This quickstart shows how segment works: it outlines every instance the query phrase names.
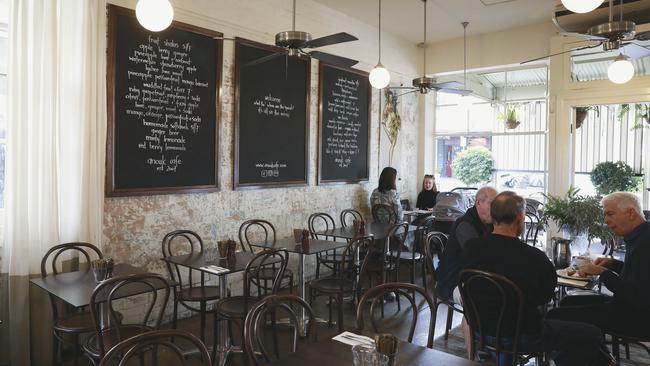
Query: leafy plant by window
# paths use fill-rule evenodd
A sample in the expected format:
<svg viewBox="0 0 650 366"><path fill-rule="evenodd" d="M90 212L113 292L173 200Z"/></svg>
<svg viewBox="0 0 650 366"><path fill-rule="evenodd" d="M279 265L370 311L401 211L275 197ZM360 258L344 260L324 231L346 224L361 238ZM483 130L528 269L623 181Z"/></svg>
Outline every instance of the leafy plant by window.
<svg viewBox="0 0 650 366"><path fill-rule="evenodd" d="M517 110L519 106L518 104L506 104L505 107L505 112L498 112L498 119L504 122L508 129L513 129L517 127L520 123L518 117Z"/></svg>
<svg viewBox="0 0 650 366"><path fill-rule="evenodd" d="M592 110L598 115L596 116L600 116L600 107L598 106L581 106L579 107L575 107L575 128L577 129L581 127L588 114L589 111Z"/></svg>
<svg viewBox="0 0 650 366"><path fill-rule="evenodd" d="M452 163L452 167L454 175L465 184L469 186L475 185L481 183L485 183L491 180L494 161L492 154L489 150L483 147L472 147L458 154Z"/></svg>
<svg viewBox="0 0 650 366"><path fill-rule="evenodd" d="M650 104L634 104L634 110L635 114L634 119L634 123L631 129L646 128L650 128ZM619 109L618 118L621 122L631 110L631 104L621 104Z"/></svg>
<svg viewBox="0 0 650 366"><path fill-rule="evenodd" d="M633 169L623 161L613 162L608 161L597 164L591 173L591 181L599 194L605 195L617 191L636 191L637 189L639 178L635 176Z"/></svg>
<svg viewBox="0 0 650 366"><path fill-rule="evenodd" d="M547 202L543 209L540 222L544 225L548 227L549 221L554 221L558 226L576 234L585 234L589 242L596 238L607 239L611 238L613 234L607 225L604 224L604 214L598 198L593 196L585 196L577 194L580 190L572 186L564 196L560 196L546 195Z"/></svg>

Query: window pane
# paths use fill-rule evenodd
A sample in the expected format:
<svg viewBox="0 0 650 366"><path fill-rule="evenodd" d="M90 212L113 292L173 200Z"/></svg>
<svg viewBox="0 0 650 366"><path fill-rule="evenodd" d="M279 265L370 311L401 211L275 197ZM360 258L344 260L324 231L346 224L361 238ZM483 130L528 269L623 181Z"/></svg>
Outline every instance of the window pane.
<svg viewBox="0 0 650 366"><path fill-rule="evenodd" d="M1 140L6 138L7 108L7 77L0 75L0 140Z"/></svg>
<svg viewBox="0 0 650 366"><path fill-rule="evenodd" d="M4 198L5 176L5 144L3 143L4 144L0 144L0 208L4 208Z"/></svg>
<svg viewBox="0 0 650 366"><path fill-rule="evenodd" d="M441 106L437 108L436 115L436 129L438 133L448 133L467 132L467 110L456 105L451 105L447 106Z"/></svg>

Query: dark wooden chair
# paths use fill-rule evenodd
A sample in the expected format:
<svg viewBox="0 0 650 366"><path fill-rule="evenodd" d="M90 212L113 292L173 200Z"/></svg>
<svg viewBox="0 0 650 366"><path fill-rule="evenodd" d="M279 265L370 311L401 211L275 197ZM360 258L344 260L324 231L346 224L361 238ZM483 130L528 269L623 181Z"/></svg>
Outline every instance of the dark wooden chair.
<svg viewBox="0 0 650 366"><path fill-rule="evenodd" d="M210 301L214 301L220 299L220 288L215 285L206 285L206 273L192 270L190 268L178 265L165 261L171 280L178 282L178 286L174 287L174 300L172 326L176 329L179 303L185 308L194 312L198 312L200 316L200 338L205 341L206 314L208 313L207 304ZM204 250L204 243L200 236L195 232L188 230L177 230L166 234L162 241L163 258L183 254L202 253ZM198 307L192 303L198 303ZM195 280L198 275L199 281Z"/></svg>
<svg viewBox="0 0 650 366"><path fill-rule="evenodd" d="M299 313L302 312L308 317L308 325L304 331L308 340L315 340L316 336L316 332L312 330L312 326L316 322L311 307L304 300L297 296L291 295L271 295L265 298L253 306L246 317L244 328L244 336L245 350L247 358L252 365L258 365L258 354L261 354L261 358L268 363L272 362L272 358L264 343L265 338L263 330L267 328L266 321L270 315L272 320L271 325L274 353L276 359L280 359L278 336L277 327L274 320L279 315L287 315L291 325L291 352L296 352L298 348L298 341L301 337L300 334L304 324L300 324L299 319Z"/></svg>
<svg viewBox="0 0 650 366"><path fill-rule="evenodd" d="M522 351L519 347L522 329L524 306L524 295L520 288L512 281L501 275L484 271L469 269L460 271L459 280L459 288L463 302L464 313L470 328L472 349L495 353L498 361L501 354L512 354L512 365L524 364L533 357L541 357L541 354ZM508 300L514 300L514 308L508 307ZM494 314L499 314L495 322L491 321ZM471 361L476 358L473 351L470 356ZM477 348L476 341L477 337L479 343Z"/></svg>
<svg viewBox="0 0 650 366"><path fill-rule="evenodd" d="M612 347L612 352L616 360L616 364L620 366L620 345L625 346L626 357L629 361L630 356L629 344L635 344L639 346L645 350L650 357L650 347L647 346L646 343L650 342L650 336L644 337L640 337L610 332L606 332L611 335Z"/></svg>
<svg viewBox="0 0 650 366"><path fill-rule="evenodd" d="M322 212L310 214L308 221L308 226L312 239L329 240L335 241L336 238L318 234L314 234L318 231L325 230L332 230L337 228L334 219L329 214ZM316 253L316 272L315 277L320 279L320 269L321 265L333 271L333 274L336 274L341 264L341 254L335 250L331 250L326 252Z"/></svg>
<svg viewBox="0 0 650 366"><path fill-rule="evenodd" d="M329 309L329 318L328 325L332 326L332 310L333 300L336 301L338 308L338 316L337 320L339 331L344 331L343 308L344 295L353 294L353 301L358 298L360 285L357 279L365 276L368 262L372 255L365 255L363 261L359 267L357 264L358 255L361 253L367 254L369 249L373 243L373 236L366 237L359 237L349 242L341 257L341 267L336 276L334 277L315 279L309 283L309 302L311 306L314 299L319 296L328 296L330 304Z"/></svg>
<svg viewBox="0 0 650 366"><path fill-rule="evenodd" d="M375 286L364 293L359 302L356 312L356 326L359 331L364 330L364 321L363 317L365 304L372 298L369 314L373 331L376 333L380 332L374 317L376 305L380 302L383 307L384 295L392 292L396 294L399 302L399 297L403 296L410 302L412 315L407 342L412 343L418 319L419 311L415 295L410 295L417 293L424 299L430 311L429 318L429 328L427 342L427 347L432 349L433 345L437 308L436 304L423 288L412 284L406 283L393 282Z"/></svg>
<svg viewBox="0 0 650 366"><path fill-rule="evenodd" d="M85 353L94 365L98 364L108 351L121 342L137 335L158 329L162 320L171 290L169 284L165 278L157 274L151 273L139 273L129 275L114 277L99 283L93 291L90 300L90 308L95 330L94 334L89 337L83 347ZM121 294L131 292L135 294L129 297L147 298L148 304L139 309L138 314L140 321L125 323L126 319L120 322L120 318L114 307L114 302L124 299ZM158 292L162 291L161 297Z"/></svg>
<svg viewBox="0 0 650 366"><path fill-rule="evenodd" d="M373 220L374 222L388 224L394 224L399 221L397 215L393 206L382 204L376 204L372 205L371 209Z"/></svg>
<svg viewBox="0 0 650 366"><path fill-rule="evenodd" d="M285 250L274 250L268 249L258 252L255 256L247 265L244 271L243 283L244 287L242 296L233 296L217 301L214 307L215 316L214 321L214 326L215 334L214 339L213 352L217 351L217 330L219 321L227 321L231 330L233 322L238 325L242 335L246 316L253 304L267 296L274 295L279 291L281 279L282 279L288 263L288 252ZM267 294L268 284L268 268L274 268L275 272L275 277L270 286L270 290ZM252 295L251 290L252 285L258 288L257 296ZM242 339L242 347L245 348L245 343Z"/></svg>
<svg viewBox="0 0 650 366"><path fill-rule="evenodd" d="M99 366L124 366L128 365L133 356L137 355L141 358L150 352L153 365L177 365L181 366L192 365L210 366L212 362L206 346L202 341L192 334L184 331L172 329L166 330L155 330L140 334L122 341L109 350L101 361ZM184 354L186 352L177 345L179 339L185 345L189 344L198 356L193 355L190 362ZM162 357L159 356L164 352Z"/></svg>
<svg viewBox="0 0 650 366"><path fill-rule="evenodd" d="M352 220L363 220L363 218L362 214L358 211L354 209L346 209L341 212L340 217L340 223L343 228L347 227L352 225L354 221Z"/></svg>
<svg viewBox="0 0 650 366"><path fill-rule="evenodd" d="M394 224L390 227L387 236L386 250L387 252L387 268L390 275L391 272L394 277L394 282L399 282L400 276L400 262L407 262L411 265L410 278L411 283L415 284L415 265L419 263L422 267L424 273L423 255L413 250L409 250L405 245L408 234L409 224L404 222Z"/></svg>
<svg viewBox="0 0 650 366"><path fill-rule="evenodd" d="M61 343L66 341L65 337L70 337L73 346L74 366L78 365L79 347L80 347L79 338L81 334L94 332L94 329L91 314L87 311L65 311L65 305L53 295L49 294L53 317L53 340L52 363L59 364L60 350ZM63 253L74 254L84 258L86 263L86 270L90 270L90 261L103 258L101 251L95 246L89 243L81 242L72 242L57 245L49 249L41 260L41 276L45 278L48 274L48 267L50 273L55 274L63 272L59 267L61 266L60 260Z"/></svg>
<svg viewBox="0 0 650 366"><path fill-rule="evenodd" d="M255 252L254 248L252 244L256 242L259 243L276 243L276 230L273 224L267 220L259 219L252 219L244 222L240 225L238 233L240 244L243 251L247 251L247 247L251 254ZM263 289L267 292L271 290L269 284L274 280L278 270L274 265L266 267L257 274L267 286ZM280 282L280 289L287 288L290 293L293 293L294 281L293 273L290 269L286 268L281 281L287 280L285 287Z"/></svg>

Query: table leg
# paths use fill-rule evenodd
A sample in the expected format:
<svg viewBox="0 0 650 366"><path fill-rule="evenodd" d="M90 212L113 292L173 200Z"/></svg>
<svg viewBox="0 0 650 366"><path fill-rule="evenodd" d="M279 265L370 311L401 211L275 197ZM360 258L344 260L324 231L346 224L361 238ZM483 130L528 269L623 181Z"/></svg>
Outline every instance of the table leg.
<svg viewBox="0 0 650 366"><path fill-rule="evenodd" d="M230 341L228 334L228 328L226 322L222 321L217 323L218 340L215 364L218 366L224 366L227 360L227 358L231 350ZM220 299L227 298L227 275L225 274L219 276Z"/></svg>

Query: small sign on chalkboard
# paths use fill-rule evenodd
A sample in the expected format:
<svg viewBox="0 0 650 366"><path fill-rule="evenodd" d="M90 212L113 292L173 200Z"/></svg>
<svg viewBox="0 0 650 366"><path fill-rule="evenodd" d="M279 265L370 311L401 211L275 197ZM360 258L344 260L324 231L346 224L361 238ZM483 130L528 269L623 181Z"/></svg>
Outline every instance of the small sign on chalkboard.
<svg viewBox="0 0 650 366"><path fill-rule="evenodd" d="M319 184L334 183L355 183L369 180L370 110L371 91L367 73L352 69L333 66L321 63L319 73L319 165L318 180Z"/></svg>
<svg viewBox="0 0 650 366"><path fill-rule="evenodd" d="M310 76L310 59L303 57L289 56L278 48L237 38L235 46L235 96L236 100L235 121L235 152L234 185L236 190L272 187L303 186L307 185L308 159L308 132ZM253 62L274 53L280 52L277 57L258 63Z"/></svg>
<svg viewBox="0 0 650 366"><path fill-rule="evenodd" d="M221 78L222 46L221 33L174 21L169 28L161 32L150 32L139 25L133 10L109 5L108 64L108 116L106 178L105 192L107 196L137 195L217 191L218 92Z"/></svg>

